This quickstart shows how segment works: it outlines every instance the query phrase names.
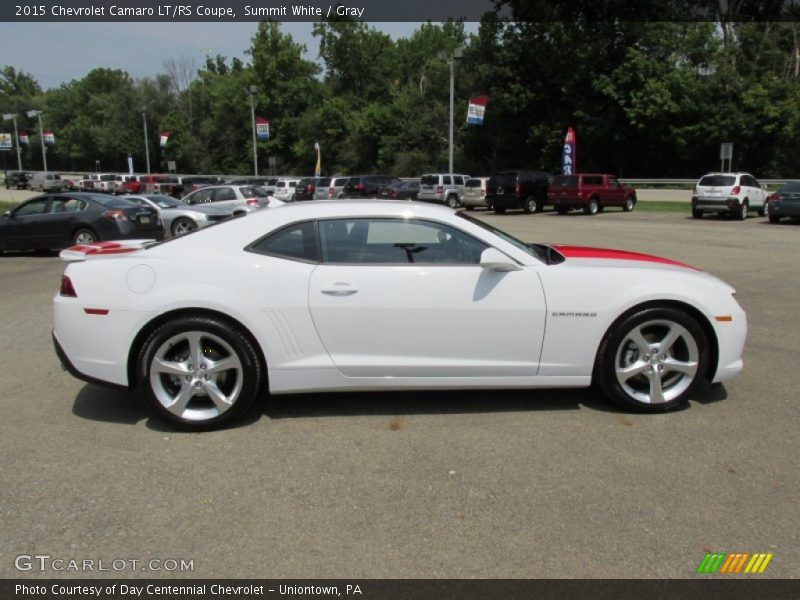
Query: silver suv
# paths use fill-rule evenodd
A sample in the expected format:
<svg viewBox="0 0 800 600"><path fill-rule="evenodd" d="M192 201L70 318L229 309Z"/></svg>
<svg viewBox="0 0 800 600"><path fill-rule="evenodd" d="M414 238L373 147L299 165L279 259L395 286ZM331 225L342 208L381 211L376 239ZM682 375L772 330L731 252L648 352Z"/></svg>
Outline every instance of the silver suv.
<svg viewBox="0 0 800 600"><path fill-rule="evenodd" d="M463 193L465 183L471 176L463 174L443 173L445 174L424 174L420 180L420 186L417 198L420 201L436 202L446 204L452 208L457 208L460 204L460 199Z"/></svg>
<svg viewBox="0 0 800 600"><path fill-rule="evenodd" d="M220 186L209 186L201 188L183 197L182 201L187 204L194 205L211 204L218 207L228 209L235 215L241 213L250 212L267 205L268 200L266 192L258 186L236 185L224 185Z"/></svg>

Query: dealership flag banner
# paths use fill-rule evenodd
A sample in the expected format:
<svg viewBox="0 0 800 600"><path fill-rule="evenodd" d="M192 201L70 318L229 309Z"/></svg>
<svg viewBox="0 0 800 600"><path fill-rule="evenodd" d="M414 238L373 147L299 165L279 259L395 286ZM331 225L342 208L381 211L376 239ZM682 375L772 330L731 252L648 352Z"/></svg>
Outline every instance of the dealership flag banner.
<svg viewBox="0 0 800 600"><path fill-rule="evenodd" d="M317 156L315 169L314 173L315 177L319 177L321 173L321 161L320 146L318 142L315 142L314 146Z"/></svg>
<svg viewBox="0 0 800 600"><path fill-rule="evenodd" d="M163 148L167 145L168 140L170 133L171 132L161 132L160 135L160 147Z"/></svg>
<svg viewBox="0 0 800 600"><path fill-rule="evenodd" d="M29 144L29 134L26 132L20 132L19 135L19 143L22 144Z"/></svg>
<svg viewBox="0 0 800 600"><path fill-rule="evenodd" d="M10 133L0 133L0 150L11 150L12 146L12 137Z"/></svg>
<svg viewBox="0 0 800 600"><path fill-rule="evenodd" d="M55 139L54 134L52 131L45 130L43 133L44 143L50 145L54 145L55 143Z"/></svg>
<svg viewBox="0 0 800 600"><path fill-rule="evenodd" d="M569 127L567 131L564 143L562 155L562 174L566 175L570 175L574 173L576 168L576 136L573 128Z"/></svg>
<svg viewBox="0 0 800 600"><path fill-rule="evenodd" d="M469 100L467 119L467 124L479 125L483 125L484 115L488 96L479 96Z"/></svg>
<svg viewBox="0 0 800 600"><path fill-rule="evenodd" d="M267 140L270 138L269 121L262 117L257 116L255 120L256 124L256 136L258 140Z"/></svg>

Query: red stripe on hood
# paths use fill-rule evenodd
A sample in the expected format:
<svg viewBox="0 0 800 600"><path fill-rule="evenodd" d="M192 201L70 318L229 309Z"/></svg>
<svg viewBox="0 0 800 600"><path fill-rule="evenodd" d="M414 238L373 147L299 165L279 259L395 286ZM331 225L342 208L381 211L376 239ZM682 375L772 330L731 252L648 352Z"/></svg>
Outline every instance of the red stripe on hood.
<svg viewBox="0 0 800 600"><path fill-rule="evenodd" d="M567 258L588 258L618 260L626 260L657 263L677 266L694 270L700 270L693 266L678 261L640 253L626 251L578 246L564 245L552 245L553 248Z"/></svg>

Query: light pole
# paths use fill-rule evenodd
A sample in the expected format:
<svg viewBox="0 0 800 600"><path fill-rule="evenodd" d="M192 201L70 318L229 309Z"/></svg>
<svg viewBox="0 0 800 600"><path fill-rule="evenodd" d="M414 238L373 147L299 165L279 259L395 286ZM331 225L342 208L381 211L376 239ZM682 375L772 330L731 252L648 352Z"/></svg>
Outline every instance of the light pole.
<svg viewBox="0 0 800 600"><path fill-rule="evenodd" d="M42 111L37 110L33 109L28 111L26 113L29 118L38 117L39 130L41 146L43 163L43 169L46 173L47 169L46 152L43 134L42 121L41 117Z"/></svg>
<svg viewBox="0 0 800 600"><path fill-rule="evenodd" d="M256 142L257 144L256 130L254 97L257 91L256 85L252 85L246 90L249 97L251 112L252 139L253 143L254 176L258 176L258 168L257 149Z"/></svg>
<svg viewBox="0 0 800 600"><path fill-rule="evenodd" d="M450 85L449 108L449 133L448 137L449 157L449 172L452 173L454 168L453 163L453 142L454 120L454 88L455 66L455 59L463 57L463 47L458 47L453 50L452 54L449 54L445 51L439 51L439 58L449 64L450 70Z"/></svg>
<svg viewBox="0 0 800 600"><path fill-rule="evenodd" d="M141 106L140 111L142 114L143 120L144 142L146 158L146 165L148 176L151 172L149 153L149 146L147 129L146 108Z"/></svg>
<svg viewBox="0 0 800 600"><path fill-rule="evenodd" d="M9 120L13 120L14 128L14 133L16 144L16 149L18 161L18 170L22 171L21 155L16 117L18 116L15 113L3 114L3 119L7 121Z"/></svg>

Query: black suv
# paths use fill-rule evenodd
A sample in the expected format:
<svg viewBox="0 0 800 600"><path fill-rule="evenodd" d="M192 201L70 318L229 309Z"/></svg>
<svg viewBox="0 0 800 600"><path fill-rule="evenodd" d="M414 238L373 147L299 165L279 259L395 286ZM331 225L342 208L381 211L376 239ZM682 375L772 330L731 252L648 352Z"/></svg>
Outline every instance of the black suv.
<svg viewBox="0 0 800 600"><path fill-rule="evenodd" d="M507 209L521 209L526 213L532 213L541 212L547 199L547 194L552 177L548 172L523 170L509 170L493 174L489 179L486 186L486 200L488 209L502 215Z"/></svg>
<svg viewBox="0 0 800 600"><path fill-rule="evenodd" d="M28 189L29 185L30 177L28 173L23 171L9 171L6 176L5 181L7 190L13 187L19 190Z"/></svg>
<svg viewBox="0 0 800 600"><path fill-rule="evenodd" d="M302 178L296 185L294 196L294 200L297 201L313 200L316 188L322 185L320 178Z"/></svg>
<svg viewBox="0 0 800 600"><path fill-rule="evenodd" d="M384 175L365 175L359 176L351 177L343 189L342 194L344 198L377 198L381 196L384 189L399 180L396 178Z"/></svg>

